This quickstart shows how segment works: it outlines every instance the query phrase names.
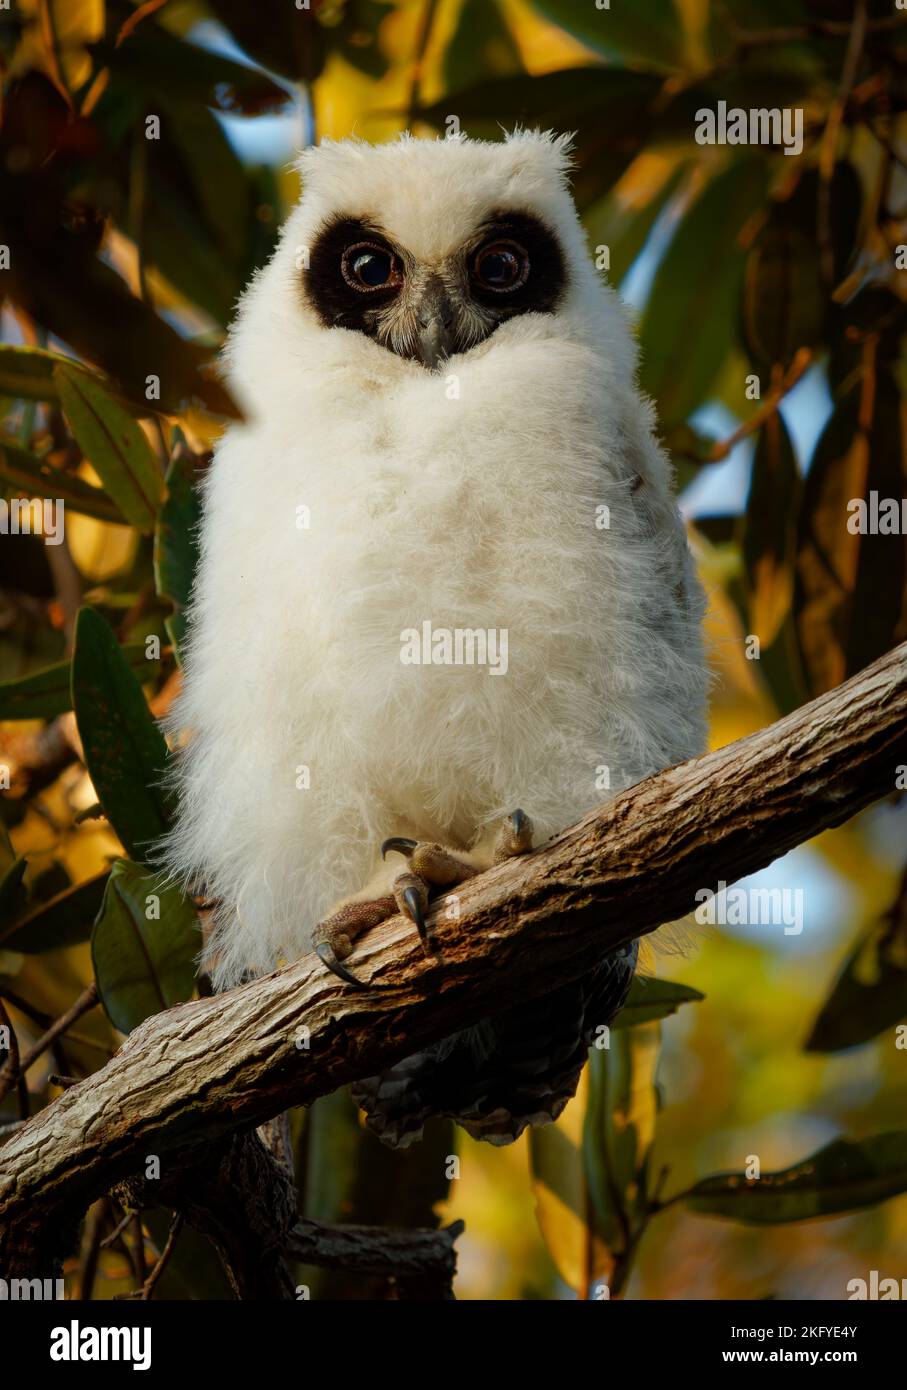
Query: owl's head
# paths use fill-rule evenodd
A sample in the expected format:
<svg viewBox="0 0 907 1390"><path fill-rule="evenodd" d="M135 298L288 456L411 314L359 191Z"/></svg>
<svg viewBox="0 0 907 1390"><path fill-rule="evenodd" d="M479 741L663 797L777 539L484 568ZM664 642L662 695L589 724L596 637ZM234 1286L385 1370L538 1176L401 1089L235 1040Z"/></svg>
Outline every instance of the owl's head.
<svg viewBox="0 0 907 1390"><path fill-rule="evenodd" d="M423 140L407 137L379 147L356 141L327 142L305 152L300 161L304 196L287 233L303 250L295 294L298 310L324 327L360 333L386 351L435 371L448 357L469 351L489 338L502 325L524 314L555 314L576 285L577 266L589 259L566 183L569 139L521 131L499 143L454 138Z"/></svg>

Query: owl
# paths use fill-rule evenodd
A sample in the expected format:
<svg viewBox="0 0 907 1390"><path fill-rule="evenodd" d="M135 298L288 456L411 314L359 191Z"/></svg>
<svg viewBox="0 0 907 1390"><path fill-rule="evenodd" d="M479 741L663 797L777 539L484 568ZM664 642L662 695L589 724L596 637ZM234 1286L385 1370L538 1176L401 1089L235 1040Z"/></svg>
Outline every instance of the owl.
<svg viewBox="0 0 907 1390"><path fill-rule="evenodd" d="M203 959L218 990L314 949L348 989L369 985L356 970L356 938L381 919L402 910L429 949L426 903L492 863L530 850L624 787L704 749L707 679L701 632L703 602L650 406L637 387L637 349L624 307L594 265L569 191L570 139L521 130L496 143L457 138L324 142L301 155L302 199L287 220L274 255L245 291L225 349L228 375L246 418L225 431L205 480L199 566L191 607L183 689L168 722L175 743L178 813L162 853L173 874L218 903ZM633 946L606 956L588 977L529 1002L505 997L493 1017L358 1083L353 1092L374 1132L397 1147L414 1142L428 1117L448 1114L475 1136L500 1145L557 1116L575 1090L592 1034L621 1008L637 962Z"/></svg>

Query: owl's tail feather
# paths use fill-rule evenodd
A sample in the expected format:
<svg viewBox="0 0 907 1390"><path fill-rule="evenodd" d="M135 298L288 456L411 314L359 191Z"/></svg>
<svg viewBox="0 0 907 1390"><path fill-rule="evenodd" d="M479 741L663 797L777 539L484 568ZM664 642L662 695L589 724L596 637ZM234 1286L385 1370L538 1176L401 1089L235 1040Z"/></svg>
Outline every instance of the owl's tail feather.
<svg viewBox="0 0 907 1390"><path fill-rule="evenodd" d="M456 1034L398 1063L380 1075L361 1080L352 1087L353 1100L365 1111L367 1126L390 1147L406 1148L421 1138L425 1121L434 1116L450 1116L474 1137L501 1146L515 1141L527 1126L547 1124L556 1119L576 1090L589 1046L601 1025L609 1024L622 1007L634 975L638 950L636 942L607 956L588 977L496 1015L476 1029Z"/></svg>

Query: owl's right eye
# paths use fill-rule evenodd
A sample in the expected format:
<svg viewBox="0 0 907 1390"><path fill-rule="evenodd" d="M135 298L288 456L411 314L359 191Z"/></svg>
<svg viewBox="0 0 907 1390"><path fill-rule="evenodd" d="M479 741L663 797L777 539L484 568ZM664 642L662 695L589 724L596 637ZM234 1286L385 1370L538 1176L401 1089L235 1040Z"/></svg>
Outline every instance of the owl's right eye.
<svg viewBox="0 0 907 1390"><path fill-rule="evenodd" d="M341 262L341 271L346 282L354 289L366 293L382 289L393 288L402 283L402 269L398 257L386 248L371 243L359 243L345 249Z"/></svg>

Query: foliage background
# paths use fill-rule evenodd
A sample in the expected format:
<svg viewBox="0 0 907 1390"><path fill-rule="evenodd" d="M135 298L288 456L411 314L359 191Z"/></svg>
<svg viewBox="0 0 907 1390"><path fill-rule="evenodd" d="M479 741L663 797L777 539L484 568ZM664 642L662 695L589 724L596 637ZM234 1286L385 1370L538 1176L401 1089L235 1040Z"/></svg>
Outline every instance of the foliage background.
<svg viewBox="0 0 907 1390"><path fill-rule="evenodd" d="M9 769L0 846L0 996L24 1052L96 975L103 999L3 1099L0 1125L58 1095L50 1074L92 1071L142 1016L193 991L194 908L164 893L160 923L147 923L140 910L151 884L142 846L169 814L152 772L167 755L150 719L172 700L193 558L194 484L232 404L209 368L239 293L298 193L291 152L312 138L442 132L450 115L470 134L493 137L518 122L576 131L576 192L593 247L608 247L611 277L638 311L645 388L655 397L710 601L709 638L715 675L711 741L723 745L832 686L907 635L904 537L850 535L846 499L904 495L903 339L907 290L896 252L907 231L907 18L890 5L799 0L614 0L607 11L586 0L319 0L301 11L289 0L170 0L136 7L122 0L22 0L1 12L0 245L10 250L0 274L0 484L6 496L67 498L66 544L0 535L0 765ZM903 1126L905 1053L894 1029L907 1012L904 814L895 797L766 870L758 882L806 892L803 934L760 925L707 932L690 957L658 962L658 972L705 994L662 1024L656 1112L657 1023L618 1032L555 1133L496 1152L442 1126L404 1160L366 1138L344 1092L294 1118L302 1211L315 1218L417 1225L461 1217L459 1297L567 1298L608 1276L633 1297L846 1297L846 1282L874 1270L903 1277L907 1199L817 1221L776 1222L722 1200L717 1218L677 1201L653 1218L636 1251L637 1220L656 1188L665 1198L758 1155L764 1172L789 1166L845 1134L858 1140ZM804 153L694 143L695 111L717 104L804 109ZM185 1231L159 1292L174 1297L224 1296L223 1278L202 1241ZM96 1298L122 1292L136 1275L136 1239L102 1252L92 1281ZM120 1215L99 1203L66 1270L73 1292L86 1289L88 1251ZM346 1277L307 1272L317 1294L354 1297L385 1292ZM886 1159L891 1193L907 1185L904 1135ZM141 1245L148 1260L167 1232L164 1213L149 1216ZM817 1195L793 1215L828 1209L820 1163ZM447 1181L445 1156L458 1152L461 1177ZM760 660L745 658L747 635L761 639ZM761 399L746 398L748 374L759 375ZM145 139L149 115L160 118L160 139ZM147 377L160 378L160 399L147 400Z"/></svg>

